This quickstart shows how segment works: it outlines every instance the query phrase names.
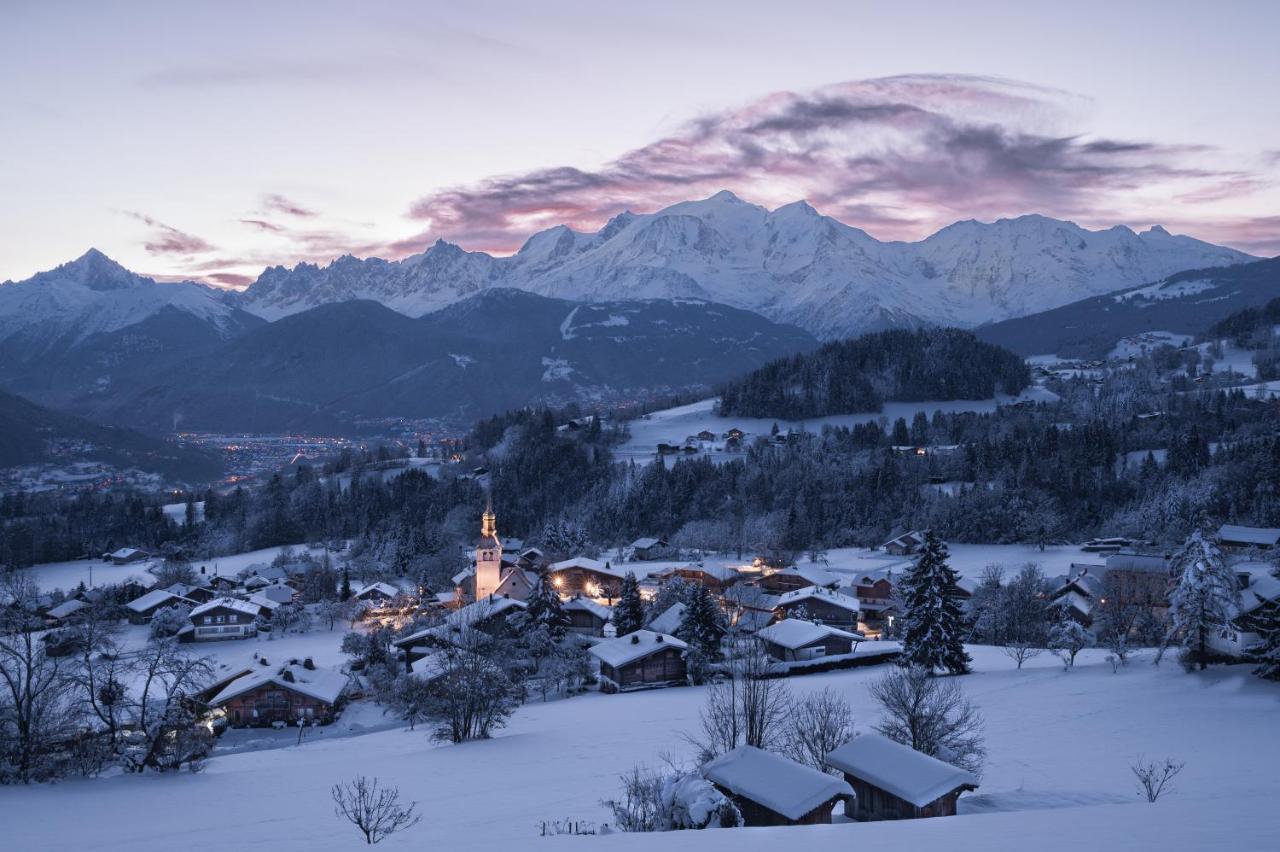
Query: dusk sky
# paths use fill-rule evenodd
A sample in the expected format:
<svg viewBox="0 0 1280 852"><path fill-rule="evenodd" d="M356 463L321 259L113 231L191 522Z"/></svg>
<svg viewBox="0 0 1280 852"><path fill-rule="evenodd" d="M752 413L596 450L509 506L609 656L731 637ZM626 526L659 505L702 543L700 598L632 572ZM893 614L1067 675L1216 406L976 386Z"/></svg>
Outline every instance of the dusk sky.
<svg viewBox="0 0 1280 852"><path fill-rule="evenodd" d="M769 208L805 197L821 211L884 239L918 239L955 220L1042 213L1094 226L1155 224L1262 255L1280 254L1280 3L981 3L747 3L467 3L430 7L416 3L9 3L0 4L0 280L25 278L96 247L138 272L245 285L267 265L328 260L342 253L402 257L442 237L470 248L510 253L533 231L559 223L593 229L624 208L642 212L725 188Z"/></svg>

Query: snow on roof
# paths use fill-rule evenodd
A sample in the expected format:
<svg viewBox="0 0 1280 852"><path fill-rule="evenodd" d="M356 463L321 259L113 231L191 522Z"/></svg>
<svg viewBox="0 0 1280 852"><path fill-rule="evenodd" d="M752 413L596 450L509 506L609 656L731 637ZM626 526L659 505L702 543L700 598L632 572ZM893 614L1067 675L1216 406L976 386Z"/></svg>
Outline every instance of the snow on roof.
<svg viewBox="0 0 1280 852"><path fill-rule="evenodd" d="M474 626L489 618L514 608L523 609L527 608L527 603L516 599L504 597L494 597L472 602L450 613L441 624L426 628L397 640L393 644L402 648L409 647L414 643L430 636L438 637L463 628Z"/></svg>
<svg viewBox="0 0 1280 852"><path fill-rule="evenodd" d="M57 619L65 618L88 606L85 602L77 599L70 599L55 607L48 610L48 616Z"/></svg>
<svg viewBox="0 0 1280 852"><path fill-rule="evenodd" d="M855 642L865 638L860 634L854 633L800 619L788 618L759 630L756 635L761 639L788 649L794 650L832 636L851 640Z"/></svg>
<svg viewBox="0 0 1280 852"><path fill-rule="evenodd" d="M902 534L883 543L880 548L886 547L891 544L922 544L924 541L924 534L918 530L914 530ZM907 447L903 449L916 449L913 447Z"/></svg>
<svg viewBox="0 0 1280 852"><path fill-rule="evenodd" d="M673 636L642 629L618 638L601 642L589 648L589 652L604 663L617 668L623 666L667 648L687 649L687 644Z"/></svg>
<svg viewBox="0 0 1280 852"><path fill-rule="evenodd" d="M475 571L474 566L470 566L457 573L451 578L451 582L455 585L460 585L467 580L474 576Z"/></svg>
<svg viewBox="0 0 1280 852"><path fill-rule="evenodd" d="M612 615L612 609L607 606L586 598L579 597L575 597L563 604L563 609L567 611L573 611L578 610L588 612L594 615L603 621L608 621Z"/></svg>
<svg viewBox="0 0 1280 852"><path fill-rule="evenodd" d="M273 612L285 603L268 595L266 590L262 590L254 593L249 596L248 602L256 605L271 612Z"/></svg>
<svg viewBox="0 0 1280 852"><path fill-rule="evenodd" d="M1219 540L1236 543L1243 543L1260 546L1275 546L1280 543L1280 528L1261 528L1237 525L1231 525L1223 524L1216 535Z"/></svg>
<svg viewBox="0 0 1280 852"><path fill-rule="evenodd" d="M778 606L784 607L814 599L819 599L834 606L855 612L860 611L860 604L857 599L837 592L830 591L818 586L812 586L791 591L779 596Z"/></svg>
<svg viewBox="0 0 1280 852"><path fill-rule="evenodd" d="M634 549L646 549L665 544L662 539L651 537L641 537L632 542L630 547Z"/></svg>
<svg viewBox="0 0 1280 852"><path fill-rule="evenodd" d="M684 603L676 602L650 622L649 627L654 631L667 634L673 634L681 625L686 607Z"/></svg>
<svg viewBox="0 0 1280 852"><path fill-rule="evenodd" d="M554 572L572 569L578 569L591 571L621 578L625 576L629 569L615 567L610 563L586 557L578 556L552 564L548 570Z"/></svg>
<svg viewBox="0 0 1280 852"><path fill-rule="evenodd" d="M1280 577L1270 574L1256 574L1252 576L1249 589L1262 600L1270 601L1280 598Z"/></svg>
<svg viewBox="0 0 1280 852"><path fill-rule="evenodd" d="M1057 606L1073 609L1084 615L1088 615L1091 611L1093 607L1093 601L1072 588L1064 594L1058 597L1054 602Z"/></svg>
<svg viewBox="0 0 1280 852"><path fill-rule="evenodd" d="M1125 570L1155 573L1168 571L1169 562L1163 555L1132 553L1125 553L1121 552L1107 556L1106 567L1108 572L1114 570Z"/></svg>
<svg viewBox="0 0 1280 852"><path fill-rule="evenodd" d="M157 577L148 571L144 571L140 573L131 575L122 582L122 585L135 585L143 588L150 589L157 585L159 581Z"/></svg>
<svg viewBox="0 0 1280 852"><path fill-rule="evenodd" d="M213 599L193 609L190 614L193 618L218 608L226 608L238 612L256 617L263 607L256 603L228 597L222 597Z"/></svg>
<svg viewBox="0 0 1280 852"><path fill-rule="evenodd" d="M123 547L109 554L112 559L126 559L139 554L143 553L139 548Z"/></svg>
<svg viewBox="0 0 1280 852"><path fill-rule="evenodd" d="M653 575L659 577L671 577L676 576L678 572L685 571L693 573L701 573L714 578L722 582L740 576L737 568L731 565L709 564L686 564L664 568Z"/></svg>
<svg viewBox="0 0 1280 852"><path fill-rule="evenodd" d="M219 705L235 697L270 683L285 688L333 705L347 688L348 677L340 672L324 669L308 669L299 665L288 665L278 670L267 668L233 680L210 701L210 705ZM285 678L285 672L290 672L292 680Z"/></svg>
<svg viewBox="0 0 1280 852"><path fill-rule="evenodd" d="M400 590L396 587L386 582L375 582L361 587L353 596L357 598L361 598L366 594L377 591L389 597L395 597L400 594Z"/></svg>
<svg viewBox="0 0 1280 852"><path fill-rule="evenodd" d="M853 795L852 787L844 780L756 747L743 745L708 763L701 770L707 779L737 795L757 803L789 819L798 820L833 798Z"/></svg>
<svg viewBox="0 0 1280 852"><path fill-rule="evenodd" d="M195 602L165 590L153 590L126 604L127 608L136 613L141 613L156 606L166 603L182 603L191 604Z"/></svg>
<svg viewBox="0 0 1280 852"><path fill-rule="evenodd" d="M804 565L802 566L792 566L772 573L797 576L817 586L837 586L843 578L841 576L814 565Z"/></svg>
<svg viewBox="0 0 1280 852"><path fill-rule="evenodd" d="M969 772L914 750L878 734L865 733L827 754L827 761L831 766L883 790L918 807L923 807L960 787L977 788L977 778Z"/></svg>

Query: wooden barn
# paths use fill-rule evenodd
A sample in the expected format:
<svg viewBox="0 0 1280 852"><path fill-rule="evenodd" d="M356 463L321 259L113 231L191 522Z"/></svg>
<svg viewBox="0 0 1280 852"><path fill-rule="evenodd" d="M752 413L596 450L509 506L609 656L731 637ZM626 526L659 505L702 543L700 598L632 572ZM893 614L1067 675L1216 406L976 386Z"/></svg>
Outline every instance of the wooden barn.
<svg viewBox="0 0 1280 852"><path fill-rule="evenodd" d="M647 630L639 630L622 637L598 643L588 651L600 661L601 692L616 692L679 685L687 682L687 669L684 654L688 647L686 643L672 636Z"/></svg>
<svg viewBox="0 0 1280 852"><path fill-rule="evenodd" d="M910 531L883 543L881 547L886 553L896 556L908 556L916 554L924 545L924 534L919 531Z"/></svg>
<svg viewBox="0 0 1280 852"><path fill-rule="evenodd" d="M704 777L737 806L743 817L745 825L751 827L824 824L831 824L834 805L852 798L853 790L846 781L770 752L751 746L743 745L708 763L702 769Z"/></svg>
<svg viewBox="0 0 1280 852"><path fill-rule="evenodd" d="M165 590L152 590L126 604L125 607L128 612L129 621L136 624L143 624L150 620L155 613L161 609L173 606L196 606L194 601Z"/></svg>
<svg viewBox="0 0 1280 852"><path fill-rule="evenodd" d="M806 588L784 594L778 598L777 611L781 618L799 618L855 632L858 630L861 611L860 602L855 598L816 586Z"/></svg>
<svg viewBox="0 0 1280 852"><path fill-rule="evenodd" d="M827 754L827 763L842 773L856 795L856 813L850 815L861 821L922 818L955 815L957 798L964 792L977 789L977 779L972 773L924 754L877 734L865 733Z"/></svg>
<svg viewBox="0 0 1280 852"><path fill-rule="evenodd" d="M233 679L208 702L210 707L223 709L231 727L267 726L278 722L289 723L303 722L325 724L333 721L344 700L348 684L347 676L336 671L289 665L279 669L269 668Z"/></svg>
<svg viewBox="0 0 1280 852"><path fill-rule="evenodd" d="M783 662L808 661L825 657L849 654L863 638L861 634L796 618L787 618L757 631L756 636L763 642L766 652L773 658Z"/></svg>
<svg viewBox="0 0 1280 852"><path fill-rule="evenodd" d="M608 607L592 600L580 597L574 597L563 604L563 609L570 620L570 630L584 635L597 636L603 636L604 628L612 616L612 610Z"/></svg>
<svg viewBox="0 0 1280 852"><path fill-rule="evenodd" d="M630 546L634 559L638 561L645 561L665 558L670 551L668 543L665 539L653 537L643 537L635 540Z"/></svg>
<svg viewBox="0 0 1280 852"><path fill-rule="evenodd" d="M138 548L125 547L103 555L103 560L111 563L115 565L126 565L145 561L151 557L148 552Z"/></svg>

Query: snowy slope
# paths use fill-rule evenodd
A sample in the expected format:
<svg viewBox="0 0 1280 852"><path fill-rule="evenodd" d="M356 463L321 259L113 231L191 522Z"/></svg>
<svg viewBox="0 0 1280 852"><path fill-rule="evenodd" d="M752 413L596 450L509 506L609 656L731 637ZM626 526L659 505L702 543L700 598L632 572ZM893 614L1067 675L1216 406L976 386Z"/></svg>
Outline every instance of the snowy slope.
<svg viewBox="0 0 1280 852"><path fill-rule="evenodd" d="M882 242L798 202L770 211L722 191L707 199L680 203L652 214L621 213L596 233L578 233L562 225L534 235L515 255L501 259L439 241L425 252L398 262L344 257L325 267L270 268L242 297L242 306L270 319L330 301L370 298L411 316L426 313L486 287L500 285L578 301L648 298L697 298L759 312L773 320L795 324L825 339L881 328L926 323L971 326L1049 309L1075 300L1153 281L1178 271L1244 262L1249 256L1155 228L1139 234L1123 226L1091 232L1074 224L1032 215L990 223L960 222L916 243Z"/></svg>

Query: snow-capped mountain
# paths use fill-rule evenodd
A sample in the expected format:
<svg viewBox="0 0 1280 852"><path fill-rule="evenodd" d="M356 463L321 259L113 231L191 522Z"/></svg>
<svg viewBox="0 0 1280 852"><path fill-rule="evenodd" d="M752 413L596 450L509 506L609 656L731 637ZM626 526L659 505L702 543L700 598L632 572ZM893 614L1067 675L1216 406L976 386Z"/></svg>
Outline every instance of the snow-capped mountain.
<svg viewBox="0 0 1280 852"><path fill-rule="evenodd" d="M989 223L959 222L917 243L883 242L798 202L771 211L723 191L705 200L683 202L652 214L621 213L596 233L578 233L562 225L536 234L512 257L495 257L440 241L421 254L398 261L344 257L323 268L308 264L268 269L241 297L242 307L269 320L332 301L370 298L409 316L419 316L492 286L509 287L576 301L689 298L724 303L802 327L822 338L836 338L883 327L940 324L968 327L1044 310L1084 298L1160 279L1183 269L1228 265L1252 259L1246 254L1154 228L1139 234L1123 226L1092 232L1071 223L1033 215Z"/></svg>
<svg viewBox="0 0 1280 852"><path fill-rule="evenodd" d="M243 331L245 316L222 291L192 282L160 283L132 272L93 248L81 257L23 281L0 283L0 342L19 334L30 337L38 331L39 339L64 346L76 344L98 334L114 332L143 321L170 308L201 321L225 339Z"/></svg>

